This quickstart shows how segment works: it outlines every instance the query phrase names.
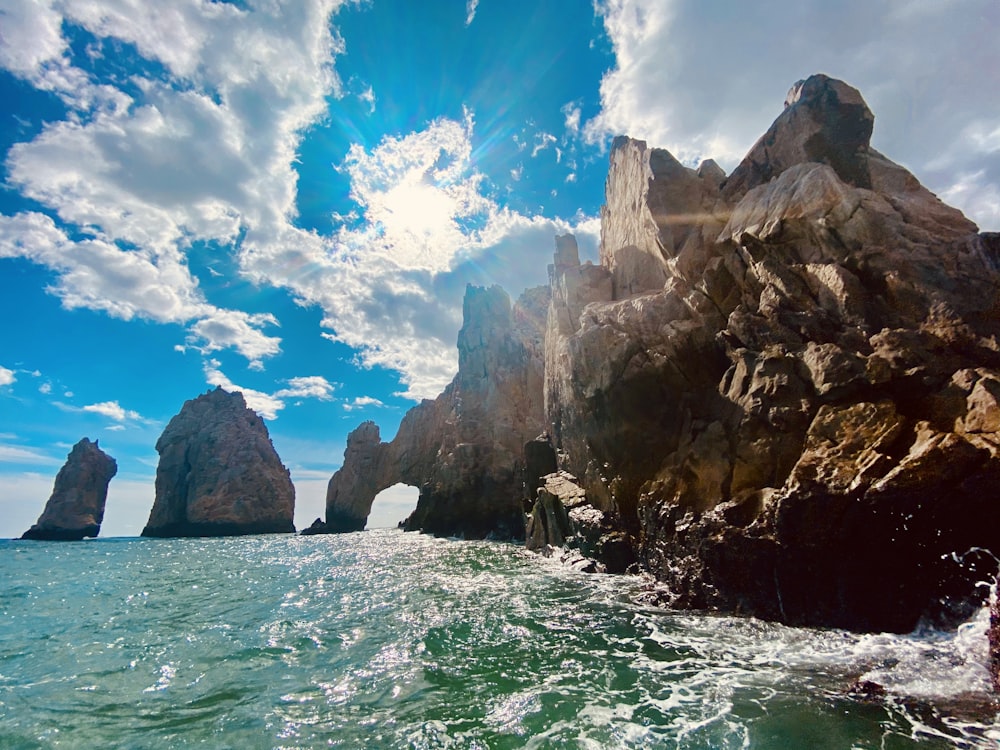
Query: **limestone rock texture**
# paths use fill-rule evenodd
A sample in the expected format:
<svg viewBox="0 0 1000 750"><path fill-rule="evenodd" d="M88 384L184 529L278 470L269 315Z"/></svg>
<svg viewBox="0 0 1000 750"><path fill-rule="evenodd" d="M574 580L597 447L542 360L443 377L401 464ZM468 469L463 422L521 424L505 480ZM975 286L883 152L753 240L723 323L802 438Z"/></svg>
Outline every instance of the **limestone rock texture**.
<svg viewBox="0 0 1000 750"><path fill-rule="evenodd" d="M64 541L74 541L89 537L97 537L103 520L109 484L117 472L117 462L98 447L98 442L83 438L72 448L65 463L56 476L53 491L38 521L22 535L21 539Z"/></svg>
<svg viewBox="0 0 1000 750"><path fill-rule="evenodd" d="M550 293L544 286L526 291L513 306L507 293L497 286L487 288L468 286L463 303L463 326L458 335L459 368L456 377L436 400L426 400L406 413L393 440L382 442L378 426L368 421L349 434L343 465L330 479L326 504L326 525L329 532L345 532L363 529L377 493L400 482L419 488L418 505L403 527L443 536L522 538L524 533L522 501L524 477L523 445L544 430L542 375L545 325Z"/></svg>
<svg viewBox="0 0 1000 750"><path fill-rule="evenodd" d="M168 424L155 446L160 456L155 482L156 496L143 536L161 537L218 536L294 532L294 490L289 473L276 453L263 420L246 405L242 393L225 391L221 387L186 402L180 411Z"/></svg>
<svg viewBox="0 0 1000 750"><path fill-rule="evenodd" d="M624 137L615 140L609 162L599 267L578 264L565 239L556 251L545 347L544 410L561 468L577 477L591 503L627 533L643 567L665 583L672 605L735 611L791 623L873 630L909 631L923 618L945 623L963 618L982 602L980 549L1000 554L1000 238L986 233L924 188L913 175L868 145L875 119L858 90L819 74L794 85L775 123L728 178L712 163L689 169L665 152Z"/></svg>

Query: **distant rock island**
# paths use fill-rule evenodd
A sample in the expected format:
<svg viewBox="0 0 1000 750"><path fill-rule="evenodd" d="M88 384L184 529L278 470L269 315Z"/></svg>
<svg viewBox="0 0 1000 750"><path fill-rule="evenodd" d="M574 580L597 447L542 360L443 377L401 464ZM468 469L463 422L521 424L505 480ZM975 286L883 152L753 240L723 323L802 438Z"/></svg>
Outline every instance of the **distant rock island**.
<svg viewBox="0 0 1000 750"><path fill-rule="evenodd" d="M664 151L622 136L613 143L602 218L600 265L580 264L574 237L558 237L548 287L528 290L513 306L500 288L467 289L457 376L441 395L410 410L391 443L381 442L377 425L365 423L350 436L343 466L331 479L327 500L327 531L362 529L377 491L401 481L419 488L421 498L406 528L447 535L521 537L523 510L542 498L529 539L543 547L550 527L564 543L580 544L573 508L557 511L561 495L571 498L578 518L597 519L601 534L617 534L615 560L631 560L666 584L669 605L744 613L794 624L908 632L922 619L955 623L981 603L986 592L977 583L996 571L991 553L1000 553L1000 236L983 232L924 188L913 175L869 146L875 119L857 89L818 74L793 85L780 116L729 176L711 160L692 170ZM562 479L529 476L524 445L547 432Z"/></svg>
<svg viewBox="0 0 1000 750"><path fill-rule="evenodd" d="M33 540L76 541L88 537L97 537L103 520L109 484L117 472L117 462L98 447L98 442L83 438L71 450L64 465L57 474L52 493L39 519L21 538Z"/></svg>
<svg viewBox="0 0 1000 750"><path fill-rule="evenodd" d="M185 403L179 413L170 421L155 446L160 456L156 476L156 497L142 536L162 537L215 536L293 532L294 490L289 473L277 456L262 419L246 405L243 395L218 388Z"/></svg>

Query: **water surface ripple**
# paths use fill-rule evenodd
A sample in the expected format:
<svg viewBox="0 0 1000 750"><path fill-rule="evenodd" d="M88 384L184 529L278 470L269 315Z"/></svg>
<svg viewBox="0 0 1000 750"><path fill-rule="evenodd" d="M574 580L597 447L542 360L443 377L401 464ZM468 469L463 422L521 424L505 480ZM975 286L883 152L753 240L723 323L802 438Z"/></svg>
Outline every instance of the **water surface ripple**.
<svg viewBox="0 0 1000 750"><path fill-rule="evenodd" d="M926 633L902 637L787 628L748 619L655 610L632 603L638 578L585 576L502 543L446 541L389 529L331 537L272 536L228 539L108 539L80 543L0 542L0 748L549 748L992 748L1000 744L1000 722L947 707L981 702L986 689L984 616L951 634ZM847 688L859 677L877 680L894 691L885 701L867 702L847 697Z"/></svg>

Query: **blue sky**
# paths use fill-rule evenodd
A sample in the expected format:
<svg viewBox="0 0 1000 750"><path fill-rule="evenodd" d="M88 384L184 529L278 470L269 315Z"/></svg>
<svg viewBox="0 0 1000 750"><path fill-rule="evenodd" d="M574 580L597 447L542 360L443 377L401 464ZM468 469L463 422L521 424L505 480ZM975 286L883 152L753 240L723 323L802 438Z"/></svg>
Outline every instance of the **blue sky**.
<svg viewBox="0 0 1000 750"><path fill-rule="evenodd" d="M103 536L138 534L152 505L156 438L184 401L218 385L240 389L264 419L297 487L297 526L322 515L326 481L341 462L347 433L366 418L375 420L389 440L403 415L420 398L434 397L454 374L464 285L501 283L512 295L545 281L555 233L574 231L586 256L596 258L608 143L620 132L648 140L693 165L710 156L730 171L778 113L786 91L797 79L822 71L859 87L876 115L874 145L987 230L1000 230L1000 58L995 39L1000 13L995 0L697 2L693 0L606 0L544 3L488 0L254 1L0 0L0 430L0 536L18 536L38 517L69 447L83 436L95 438L120 464L109 493ZM416 496L398 492L375 502L373 526L403 517Z"/></svg>

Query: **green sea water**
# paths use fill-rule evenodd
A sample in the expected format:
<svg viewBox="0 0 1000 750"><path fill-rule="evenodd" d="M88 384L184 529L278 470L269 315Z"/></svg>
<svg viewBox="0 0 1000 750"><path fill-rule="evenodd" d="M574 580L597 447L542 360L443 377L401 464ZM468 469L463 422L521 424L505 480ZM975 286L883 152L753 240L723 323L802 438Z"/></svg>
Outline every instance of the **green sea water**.
<svg viewBox="0 0 1000 750"><path fill-rule="evenodd" d="M222 539L112 539L70 543L0 541L0 748L755 748L993 748L1000 745L1000 723L983 709L986 688L984 615L953 632L890 636L788 628L750 619L665 611L634 603L645 582L635 577L587 576L508 544L446 540L388 530L324 537L271 536ZM848 696L849 686L861 676L889 686L889 696L873 703Z"/></svg>

